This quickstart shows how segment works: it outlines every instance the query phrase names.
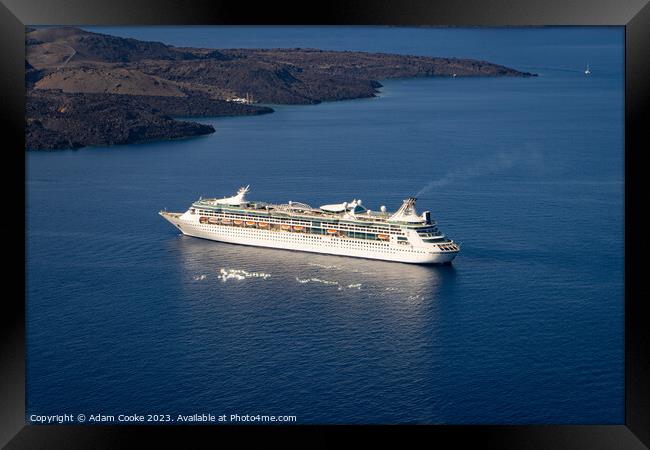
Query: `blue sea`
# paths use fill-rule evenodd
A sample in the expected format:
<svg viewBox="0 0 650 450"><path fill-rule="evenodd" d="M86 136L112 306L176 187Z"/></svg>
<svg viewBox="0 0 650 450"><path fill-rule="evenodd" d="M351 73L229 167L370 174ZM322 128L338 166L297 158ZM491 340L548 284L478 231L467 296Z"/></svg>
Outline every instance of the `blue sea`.
<svg viewBox="0 0 650 450"><path fill-rule="evenodd" d="M298 47L476 58L539 74L533 78L432 78L385 80L377 98L304 106L272 105L276 113L262 116L196 119L215 126L215 134L198 138L105 148L26 153L27 220L27 414L183 414L296 415L296 423L546 424L619 424L624 422L624 40L623 28L231 27L87 27L93 31L184 46L220 48ZM225 196L250 183L249 198L269 202L300 201L314 206L360 198L371 209L399 207L402 199L418 193L418 211L430 210L442 231L463 246L452 266L421 266L224 244L182 236L156 213L160 210L183 211L200 196Z"/></svg>

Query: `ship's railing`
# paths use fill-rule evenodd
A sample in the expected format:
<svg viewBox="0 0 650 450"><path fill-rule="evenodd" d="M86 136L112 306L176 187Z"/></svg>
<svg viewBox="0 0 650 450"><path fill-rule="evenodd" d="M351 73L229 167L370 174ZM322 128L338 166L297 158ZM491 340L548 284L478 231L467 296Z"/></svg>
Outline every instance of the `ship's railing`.
<svg viewBox="0 0 650 450"><path fill-rule="evenodd" d="M313 211L320 211L320 210L313 208L309 205L304 203L298 202L290 202L292 203L274 204L267 204L268 207L278 210L292 210Z"/></svg>
<svg viewBox="0 0 650 450"><path fill-rule="evenodd" d="M344 214L324 211L320 209L311 207L307 204L299 202L276 204L254 201L249 201L247 206L234 207L242 210L257 211L269 211L269 210L285 212L292 215L307 217L316 217L325 219L329 218L339 220L343 219L350 220L350 217L344 217ZM377 212L373 211L358 214L351 216L358 220L382 223L386 223L388 218L390 217L390 213ZM199 205L206 205L200 201L195 203ZM203 202L207 199L202 199Z"/></svg>

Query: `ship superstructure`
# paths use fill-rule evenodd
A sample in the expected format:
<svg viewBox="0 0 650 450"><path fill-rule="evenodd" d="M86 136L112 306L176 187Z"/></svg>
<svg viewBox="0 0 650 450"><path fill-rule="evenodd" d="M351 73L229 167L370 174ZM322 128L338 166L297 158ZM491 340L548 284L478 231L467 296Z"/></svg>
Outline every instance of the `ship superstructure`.
<svg viewBox="0 0 650 450"><path fill-rule="evenodd" d="M428 211L418 215L415 208L416 199L412 197L406 199L398 210L390 214L383 205L378 211L367 210L360 199L336 204L329 204L314 208L304 203L291 201L284 204L275 204L257 201L247 201L246 196L249 190L248 186L239 189L236 195L224 198L198 199L185 213L158 212L185 235L223 242L310 252L412 263L450 263L460 250L459 245L440 232Z"/></svg>

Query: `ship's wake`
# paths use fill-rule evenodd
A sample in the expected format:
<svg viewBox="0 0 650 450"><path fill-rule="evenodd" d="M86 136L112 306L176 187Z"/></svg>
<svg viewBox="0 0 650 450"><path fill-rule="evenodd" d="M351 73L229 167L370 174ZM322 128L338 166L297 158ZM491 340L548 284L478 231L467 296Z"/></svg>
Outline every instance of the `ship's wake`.
<svg viewBox="0 0 650 450"><path fill-rule="evenodd" d="M337 265L331 264L308 263L309 266L316 267L320 269L329 270L335 270L342 271L350 273L356 273L366 275L370 275L372 273L352 268L348 268Z"/></svg>
<svg viewBox="0 0 650 450"><path fill-rule="evenodd" d="M321 279L316 277L308 278L302 278L296 277L296 281L301 284L312 283L319 283L325 285L329 285L337 287L338 290L349 289L356 289L360 290L362 285L361 283L347 284L347 285L338 281L334 281Z"/></svg>
<svg viewBox="0 0 650 450"><path fill-rule="evenodd" d="M264 272L249 272L245 270L239 269L232 269L220 268L218 279L224 282L231 280L242 280L252 278L258 278L266 280L272 275Z"/></svg>
<svg viewBox="0 0 650 450"><path fill-rule="evenodd" d="M312 285L314 289L319 286L325 290L333 290L352 293L362 291L366 296L379 297L400 297L410 301L423 299L422 293L414 292L412 288L404 287L387 286L383 283L365 277L361 281L350 273L358 271L340 266L311 263L307 264L312 265L328 273L301 273L292 275L298 285ZM239 282L252 279L261 280L266 280L272 277L272 273L234 268L222 267L214 272L193 274L191 279L195 282L201 282L213 280L223 283L229 282ZM345 273L335 275L334 271L344 271Z"/></svg>

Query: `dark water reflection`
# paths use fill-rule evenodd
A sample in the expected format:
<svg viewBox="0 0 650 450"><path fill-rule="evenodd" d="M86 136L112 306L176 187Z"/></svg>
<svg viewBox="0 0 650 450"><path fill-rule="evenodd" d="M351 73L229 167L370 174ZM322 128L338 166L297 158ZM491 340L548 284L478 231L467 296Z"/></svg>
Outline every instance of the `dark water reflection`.
<svg viewBox="0 0 650 450"><path fill-rule="evenodd" d="M228 380L221 381L230 401L243 406L252 401L260 405L292 404L304 419L318 420L321 410L333 411L340 421L360 421L352 411L370 407L379 414L374 417L388 420L397 403L407 402L400 393L409 387L428 391L427 374L436 359L437 323L446 320L439 296L442 290L447 299L451 297L456 278L456 269L452 266L422 266L222 244L180 236L169 243L170 253L178 255L177 280L182 287L183 306L178 322L185 324L186 339L193 342L202 331L209 335L215 360L227 365ZM425 406L429 394L422 397L420 408ZM296 403L288 401L294 396Z"/></svg>

